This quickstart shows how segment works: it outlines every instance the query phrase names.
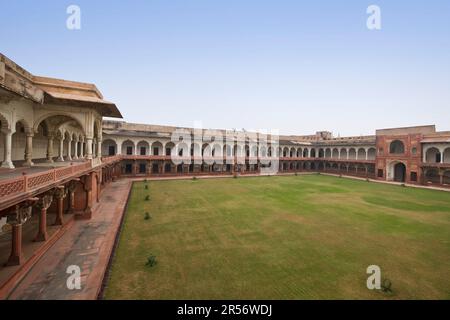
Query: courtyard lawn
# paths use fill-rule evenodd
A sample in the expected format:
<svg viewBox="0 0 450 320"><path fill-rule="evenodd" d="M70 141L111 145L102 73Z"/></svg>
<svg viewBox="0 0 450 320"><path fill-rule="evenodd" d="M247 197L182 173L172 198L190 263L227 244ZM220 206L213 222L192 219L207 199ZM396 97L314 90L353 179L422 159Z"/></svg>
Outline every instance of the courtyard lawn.
<svg viewBox="0 0 450 320"><path fill-rule="evenodd" d="M298 176L156 181L148 181L148 191L143 182L134 184L123 229L105 295L106 299L450 299L450 193L397 186L319 175L300 175ZM368 265L380 265L383 279L388 278L392 283L392 293L368 290L366 286ZM157 263L153 268L145 265L150 254L156 256ZM151 219L144 220L145 212L150 212ZM145 201L147 193L151 199Z"/></svg>

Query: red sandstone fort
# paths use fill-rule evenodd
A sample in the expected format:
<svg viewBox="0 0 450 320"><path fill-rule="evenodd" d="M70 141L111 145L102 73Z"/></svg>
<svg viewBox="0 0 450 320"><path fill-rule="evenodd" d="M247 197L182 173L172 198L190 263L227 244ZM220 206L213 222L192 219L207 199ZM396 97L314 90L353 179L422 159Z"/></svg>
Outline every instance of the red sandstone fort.
<svg viewBox="0 0 450 320"><path fill-rule="evenodd" d="M258 135L244 135L240 132L201 130L200 140L195 137L195 129L152 125L133 124L121 121L102 120L105 118L123 118L115 104L105 100L95 85L33 75L0 53L0 298L4 298L54 242L72 220L92 218L93 209L100 200L102 192L109 183L120 178L139 177L238 175L253 175L262 173L269 167L277 174L313 172L359 177L367 179L446 188L450 187L450 132L440 132L432 125L377 130L373 136L333 137L331 133L322 131L309 136L265 136L263 142ZM173 134L179 128L193 138L174 141ZM49 231L49 219L53 227Z"/></svg>

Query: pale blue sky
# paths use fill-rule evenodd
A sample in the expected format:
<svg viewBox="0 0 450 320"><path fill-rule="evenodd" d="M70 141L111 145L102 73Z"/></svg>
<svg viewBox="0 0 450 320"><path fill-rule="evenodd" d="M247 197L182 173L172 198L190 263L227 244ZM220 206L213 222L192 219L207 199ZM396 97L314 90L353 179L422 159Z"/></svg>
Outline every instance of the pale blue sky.
<svg viewBox="0 0 450 320"><path fill-rule="evenodd" d="M199 119L206 128L278 129L283 133L308 134L320 130L329 130L342 135L373 134L376 128L426 124L436 124L440 130L450 130L450 0L416 1L360 1L215 0L45 1L2 1L0 13L0 51L34 74L95 83L107 99L116 103L127 121L133 122L190 126ZM66 28L66 7L71 4L79 5L82 13L82 30L72 32ZM372 4L380 5L382 15L382 31L369 31L366 27L366 8Z"/></svg>

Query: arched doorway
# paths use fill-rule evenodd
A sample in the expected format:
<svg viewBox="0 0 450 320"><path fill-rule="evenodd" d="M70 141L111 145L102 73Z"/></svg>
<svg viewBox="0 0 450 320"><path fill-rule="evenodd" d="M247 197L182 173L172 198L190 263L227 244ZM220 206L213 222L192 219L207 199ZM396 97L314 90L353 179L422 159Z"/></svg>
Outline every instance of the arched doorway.
<svg viewBox="0 0 450 320"><path fill-rule="evenodd" d="M394 166L394 181L397 182L405 182L406 178L406 166L402 163L396 163Z"/></svg>

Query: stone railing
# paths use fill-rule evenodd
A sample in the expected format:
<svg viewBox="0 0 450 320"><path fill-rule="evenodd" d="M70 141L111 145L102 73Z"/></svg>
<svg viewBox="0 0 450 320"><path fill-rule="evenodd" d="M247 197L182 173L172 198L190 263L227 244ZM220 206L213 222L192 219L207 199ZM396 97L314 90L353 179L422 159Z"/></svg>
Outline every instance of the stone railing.
<svg viewBox="0 0 450 320"><path fill-rule="evenodd" d="M113 155L115 156L110 156L102 157L101 161L103 165L104 164L109 164L122 160L123 156L121 155Z"/></svg>
<svg viewBox="0 0 450 320"><path fill-rule="evenodd" d="M59 168L55 168L32 174L24 174L19 177L4 180L0 181L0 199L6 198L22 192L27 192L39 188L47 186L71 176L77 173L91 169L93 164L89 161L78 164L73 164Z"/></svg>

